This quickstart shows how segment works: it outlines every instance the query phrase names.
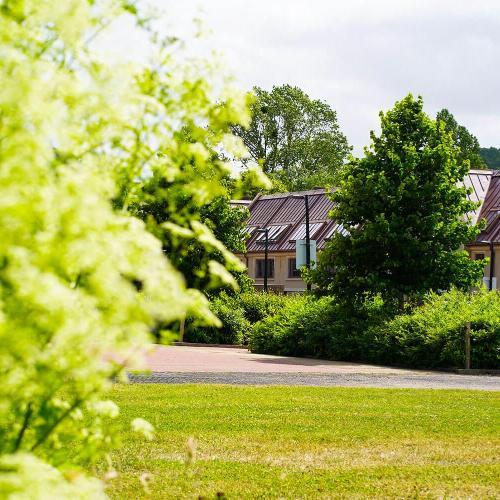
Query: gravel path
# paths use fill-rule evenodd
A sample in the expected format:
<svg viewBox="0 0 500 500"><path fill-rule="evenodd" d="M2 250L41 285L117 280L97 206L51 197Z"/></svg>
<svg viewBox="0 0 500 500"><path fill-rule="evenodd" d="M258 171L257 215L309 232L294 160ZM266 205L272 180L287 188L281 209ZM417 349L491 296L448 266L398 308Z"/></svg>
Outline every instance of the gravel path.
<svg viewBox="0 0 500 500"><path fill-rule="evenodd" d="M153 372L147 375L129 375L130 381L134 383L164 383L169 384L206 383L244 385L274 385L335 387L333 386L356 387L397 388L457 389L472 389L479 390L500 391L500 377L494 376L461 375L449 373L429 372L403 374L399 373L388 374L374 373L370 374L360 373L277 373L233 372L229 373L205 372Z"/></svg>

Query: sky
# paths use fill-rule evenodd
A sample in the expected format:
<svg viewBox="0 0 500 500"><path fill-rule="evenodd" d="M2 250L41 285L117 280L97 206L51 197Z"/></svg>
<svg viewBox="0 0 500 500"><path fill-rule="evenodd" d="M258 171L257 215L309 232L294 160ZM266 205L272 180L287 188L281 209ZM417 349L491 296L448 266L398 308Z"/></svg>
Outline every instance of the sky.
<svg viewBox="0 0 500 500"><path fill-rule="evenodd" d="M225 62L240 88L249 89L256 85L266 89L286 83L300 87L312 98L324 100L337 111L340 127L358 154L368 144L370 129L378 130L379 111L387 109L409 92L423 96L426 111L431 115L443 108L448 108L459 122L477 136L481 145L500 147L500 0L301 0L148 0L165 12L165 31L186 38L193 32L193 18L201 18L208 34L201 41L205 49L214 49L223 54ZM130 37L128 50L143 50Z"/></svg>

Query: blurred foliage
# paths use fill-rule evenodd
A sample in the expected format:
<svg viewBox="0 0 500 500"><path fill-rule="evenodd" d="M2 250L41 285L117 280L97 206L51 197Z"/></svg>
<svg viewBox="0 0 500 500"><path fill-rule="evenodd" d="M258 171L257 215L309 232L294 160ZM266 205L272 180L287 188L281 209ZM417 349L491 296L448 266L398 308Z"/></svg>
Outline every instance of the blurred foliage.
<svg viewBox="0 0 500 500"><path fill-rule="evenodd" d="M204 294L186 285L182 272L182 245L187 238L197 249L198 277L206 282L235 283L227 268L239 268L237 260L216 237L217 227L210 225L210 211L227 192L221 180L228 178L229 164L213 153L222 147L236 156L242 151L241 142L230 134L229 124L249 124L246 97L230 88L219 69L203 61L181 59L181 45L154 32L136 2L105 0L66 0L4 0L0 2L0 224L0 374L0 497L26 498L98 497L104 486L72 470L74 463L68 463L67 450L70 445L74 459L91 461L116 443L113 421L120 409L102 397L110 382L127 368L140 366L151 329L157 324L180 323L187 314L216 325ZM91 42L115 19L131 15L138 27L148 33L155 48L155 60L142 64L101 61ZM160 200L168 209L168 218L139 218L141 208ZM173 243L166 247L152 235L161 228ZM134 429L151 438L150 425L134 423ZM217 260L205 257L204 252L217 255Z"/></svg>

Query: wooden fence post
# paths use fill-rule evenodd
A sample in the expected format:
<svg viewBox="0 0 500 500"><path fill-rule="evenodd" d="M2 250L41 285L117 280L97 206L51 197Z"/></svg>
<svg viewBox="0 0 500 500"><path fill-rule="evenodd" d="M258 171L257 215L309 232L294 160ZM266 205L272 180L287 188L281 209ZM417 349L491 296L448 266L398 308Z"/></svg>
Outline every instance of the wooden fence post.
<svg viewBox="0 0 500 500"><path fill-rule="evenodd" d="M179 342L183 342L183 340L185 329L185 317L183 317L180 322L179 333Z"/></svg>
<svg viewBox="0 0 500 500"><path fill-rule="evenodd" d="M467 321L466 325L465 334L465 369L470 369L471 367L471 323Z"/></svg>

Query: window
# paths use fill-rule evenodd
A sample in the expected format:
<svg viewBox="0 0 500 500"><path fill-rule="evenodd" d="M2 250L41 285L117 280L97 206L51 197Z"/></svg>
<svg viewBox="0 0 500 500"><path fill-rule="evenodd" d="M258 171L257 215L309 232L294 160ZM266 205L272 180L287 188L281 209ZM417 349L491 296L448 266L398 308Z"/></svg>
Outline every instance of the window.
<svg viewBox="0 0 500 500"><path fill-rule="evenodd" d="M269 241L276 241L282 233L286 230L288 226L286 225L277 225L275 226L268 226L268 237ZM261 242L264 243L265 241L265 233L261 232L255 241Z"/></svg>
<svg viewBox="0 0 500 500"><path fill-rule="evenodd" d="M265 260L266 259L257 259L256 262L256 278L264 278ZM268 278L274 278L274 259L269 259L267 260L268 264Z"/></svg>
<svg viewBox="0 0 500 500"><path fill-rule="evenodd" d="M483 253L476 253L474 256L474 260L484 260L485 256L485 254Z"/></svg>
<svg viewBox="0 0 500 500"><path fill-rule="evenodd" d="M296 267L296 260L295 258L291 258L289 259L288 260L288 277L291 278L300 278L300 272Z"/></svg>
<svg viewBox="0 0 500 500"><path fill-rule="evenodd" d="M290 242L295 241L301 239L305 239L306 237L306 225L305 223L300 225L292 235L290 238ZM325 223L311 223L310 226L309 230L310 234L310 238L313 238L314 236L323 225Z"/></svg>

